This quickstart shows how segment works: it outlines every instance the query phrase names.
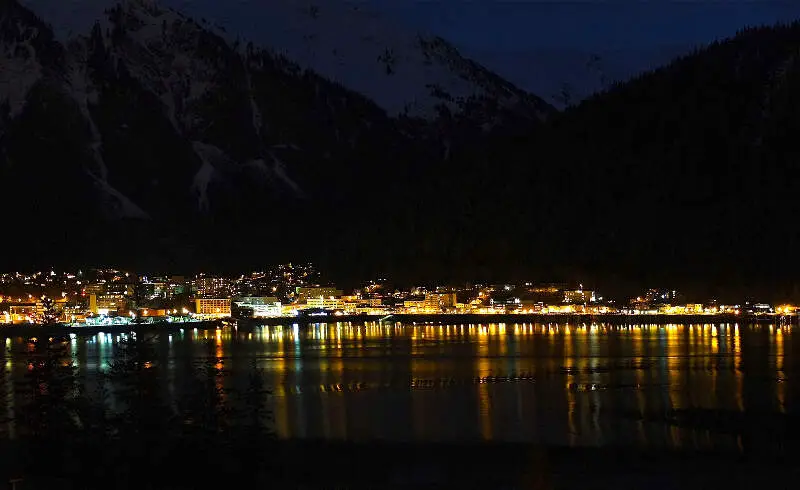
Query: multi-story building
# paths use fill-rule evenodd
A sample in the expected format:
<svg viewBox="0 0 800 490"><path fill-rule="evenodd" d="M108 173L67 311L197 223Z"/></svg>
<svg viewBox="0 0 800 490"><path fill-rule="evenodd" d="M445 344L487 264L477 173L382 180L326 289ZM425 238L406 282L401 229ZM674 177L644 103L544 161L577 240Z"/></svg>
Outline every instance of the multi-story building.
<svg viewBox="0 0 800 490"><path fill-rule="evenodd" d="M93 313L103 315L107 315L113 313L126 313L130 306L129 298L123 294L91 294L89 297L89 310Z"/></svg>
<svg viewBox="0 0 800 490"><path fill-rule="evenodd" d="M19 304L17 305L9 305L7 311L8 323L18 324L23 323L31 323L36 320L38 313L38 309L36 304Z"/></svg>
<svg viewBox="0 0 800 490"><path fill-rule="evenodd" d="M404 308L413 312L415 312L419 310L423 310L425 307L425 300L404 300L403 305Z"/></svg>
<svg viewBox="0 0 800 490"><path fill-rule="evenodd" d="M230 295L231 287L231 280L226 278L207 276L200 276L195 281L196 296L202 298L225 297Z"/></svg>
<svg viewBox="0 0 800 490"><path fill-rule="evenodd" d="M343 295L343 291L335 288L336 287L297 287L296 289L298 302L302 303L311 298L339 298Z"/></svg>
<svg viewBox="0 0 800 490"><path fill-rule="evenodd" d="M704 309L702 304L687 304L685 307L685 313L688 314L699 314L704 312Z"/></svg>
<svg viewBox="0 0 800 490"><path fill-rule="evenodd" d="M252 311L252 317L256 318L271 317L278 317L282 315L282 306L280 301L275 297L242 297L234 300L234 304L241 309L247 309Z"/></svg>
<svg viewBox="0 0 800 490"><path fill-rule="evenodd" d="M151 300L159 298L164 299L167 297L167 286L165 282L161 282L147 281L148 282L143 282L140 286L142 293L146 298Z"/></svg>
<svg viewBox="0 0 800 490"><path fill-rule="evenodd" d="M457 303L456 293L448 292L450 293L429 293L425 295L424 304L423 308L427 310L434 310L438 311L444 309L455 308Z"/></svg>
<svg viewBox="0 0 800 490"><path fill-rule="evenodd" d="M85 290L86 294L89 295L93 294L98 295L105 293L105 283L95 282L86 285Z"/></svg>
<svg viewBox="0 0 800 490"><path fill-rule="evenodd" d="M570 304L584 304L594 302L596 301L596 296L594 291L586 290L585 291L582 287L577 289L564 291L564 302Z"/></svg>
<svg viewBox="0 0 800 490"><path fill-rule="evenodd" d="M427 293L423 299L418 299L404 300L403 304L405 309L419 313L438 313L444 310L452 310L456 308L457 302L456 293Z"/></svg>
<svg viewBox="0 0 800 490"><path fill-rule="evenodd" d="M115 282L110 282L105 284L104 294L120 295L129 296L133 296L135 292L135 284L130 282L122 282L119 281Z"/></svg>
<svg viewBox="0 0 800 490"><path fill-rule="evenodd" d="M351 296L344 296L341 298L344 303L344 307L345 311L354 311L367 308L379 308L383 305L382 298L377 297L365 298L358 295Z"/></svg>
<svg viewBox="0 0 800 490"><path fill-rule="evenodd" d="M679 303L683 297L676 290L662 289L649 289L646 293L643 301L650 305L673 305Z"/></svg>
<svg viewBox="0 0 800 490"><path fill-rule="evenodd" d="M171 276L167 284L167 297L171 297L176 296L183 294L187 292L187 287L186 280L184 276Z"/></svg>
<svg viewBox="0 0 800 490"><path fill-rule="evenodd" d="M765 314L771 314L775 312L775 311L772 305L765 303L754 303L746 302L743 309L745 313L758 315Z"/></svg>
<svg viewBox="0 0 800 490"><path fill-rule="evenodd" d="M324 296L317 297L309 297L306 302L306 308L314 308L329 309L334 310L339 309L339 310L343 309L345 304L343 300L339 298L331 296L326 297Z"/></svg>
<svg viewBox="0 0 800 490"><path fill-rule="evenodd" d="M195 301L195 312L197 315L213 317L229 317L231 314L231 302L230 298L197 298Z"/></svg>

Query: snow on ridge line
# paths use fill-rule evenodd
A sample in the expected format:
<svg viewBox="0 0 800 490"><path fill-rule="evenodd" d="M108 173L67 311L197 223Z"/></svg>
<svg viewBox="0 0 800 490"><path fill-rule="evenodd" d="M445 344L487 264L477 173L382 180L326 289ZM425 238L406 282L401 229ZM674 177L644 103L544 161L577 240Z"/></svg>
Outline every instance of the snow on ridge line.
<svg viewBox="0 0 800 490"><path fill-rule="evenodd" d="M191 187L192 192L197 196L198 205L198 209L202 211L208 211L211 207L208 195L208 190L209 186L216 176L220 174L219 166L230 166L236 164L224 151L217 146L199 141L192 141L192 148L202 163L194 177Z"/></svg>
<svg viewBox="0 0 800 490"><path fill-rule="evenodd" d="M305 198L305 194L296 182L291 179L286 171L286 167L283 161L274 155L271 151L270 155L273 161L273 171L279 178L282 181L294 192L297 197Z"/></svg>
<svg viewBox="0 0 800 490"><path fill-rule="evenodd" d="M119 207L118 209L122 214L118 217L126 218L124 217L146 220L151 220L150 216L130 199L112 186L105 180L98 177L88 170L83 171L90 176L99 189L109 197L113 198Z"/></svg>
<svg viewBox="0 0 800 490"><path fill-rule="evenodd" d="M7 101L9 105L9 114L13 118L20 114L24 109L29 91L41 77L42 73L42 67L35 59L24 61L17 58L8 58L4 55L0 53L0 65L2 68L0 71L0 103Z"/></svg>
<svg viewBox="0 0 800 490"><path fill-rule="evenodd" d="M475 81L464 64L465 59L453 46L430 34L401 28L367 7L339 1L291 0L270 0L268 8L254 2L237 4L235 9L217 0L122 0L140 19L152 14L154 5L162 14L181 15L186 12L198 26L220 36L232 47L238 40L240 49L249 39L255 45L285 56L299 65L367 96L393 116L403 114L428 118L437 116L436 106L442 103L458 111L458 101L474 96L486 95L513 103L514 96L505 92L504 87L487 86L480 76ZM78 32L88 32L91 24L78 28L66 13L65 0L23 0L36 11L51 13L45 18L59 18L58 24L74 24ZM118 4L120 0L86 0L78 11L93 19L104 17L103 11ZM430 90L432 86L443 87L453 101L444 100ZM223 20L220 27L213 23L203 22L205 18ZM154 35L146 29L140 35Z"/></svg>

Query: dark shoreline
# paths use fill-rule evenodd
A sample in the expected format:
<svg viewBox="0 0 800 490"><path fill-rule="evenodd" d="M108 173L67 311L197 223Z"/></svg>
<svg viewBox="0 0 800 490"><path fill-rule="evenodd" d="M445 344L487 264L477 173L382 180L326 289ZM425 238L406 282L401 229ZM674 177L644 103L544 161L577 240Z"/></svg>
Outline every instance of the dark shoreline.
<svg viewBox="0 0 800 490"><path fill-rule="evenodd" d="M361 443L318 441L288 441L276 443L282 454L292 461L327 461L320 470L334 471L337 467L358 462L360 467L384 464L384 468L364 470L363 478L345 477L342 488L371 487L370 483L382 488L572 488L581 490L599 488L750 488L763 485L779 485L787 479L794 480L800 471L794 464L796 455L769 456L755 452L650 449L632 446L576 447L540 446L522 443L469 442L465 443ZM314 486L311 481L306 488L332 488ZM301 471L302 464L294 466Z"/></svg>
<svg viewBox="0 0 800 490"><path fill-rule="evenodd" d="M69 466L46 477L38 472L22 471L16 445L8 440L2 446L7 457L0 464L2 477L22 478L26 489L65 488L150 488L154 489L201 488L267 488L344 489L475 488L528 489L673 488L705 490L709 488L792 488L784 483L797 479L800 474L794 453L767 456L754 452L649 449L632 446L582 447L543 446L524 443L467 442L457 443L421 442L355 442L328 440L211 440L204 441L209 447L200 448L175 440L164 440L159 452L171 451L171 458L150 460L146 456L130 459L133 452L126 441L105 442L95 460L80 472ZM210 465L208 470L186 470L199 462ZM80 448L87 452L98 451L100 446Z"/></svg>

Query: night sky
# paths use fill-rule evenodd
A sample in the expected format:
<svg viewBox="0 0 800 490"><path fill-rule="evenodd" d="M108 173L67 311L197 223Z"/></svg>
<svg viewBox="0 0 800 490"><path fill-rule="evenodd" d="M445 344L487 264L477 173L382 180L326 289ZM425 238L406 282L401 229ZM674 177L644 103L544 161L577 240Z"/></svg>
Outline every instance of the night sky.
<svg viewBox="0 0 800 490"><path fill-rule="evenodd" d="M744 1L700 1L678 2L662 0L647 2L620 0L608 2L538 1L447 0L431 1L385 0L372 0L369 4L412 23L423 26L460 45L471 48L504 51L543 48L569 48L590 51L601 49L623 49L699 44L730 35L744 25L770 24L800 18L800 2L766 0Z"/></svg>
<svg viewBox="0 0 800 490"><path fill-rule="evenodd" d="M460 0L416 1L408 0L361 0L354 2L366 5L412 28L431 31L453 42L465 53L522 87L547 98L565 81L589 91L597 88L598 81L587 80L586 61L591 54L599 54L603 60L603 69L608 79L624 79L639 71L657 66L695 46L732 35L743 26L791 21L800 17L800 2L780 0L718 1L651 1L619 0L611 2ZM258 16L268 13L269 0L161 0L162 4L178 8L192 15L203 16L258 41ZM54 23L57 30L70 26L85 32L101 10L115 0L23 0L48 19L64 19Z"/></svg>

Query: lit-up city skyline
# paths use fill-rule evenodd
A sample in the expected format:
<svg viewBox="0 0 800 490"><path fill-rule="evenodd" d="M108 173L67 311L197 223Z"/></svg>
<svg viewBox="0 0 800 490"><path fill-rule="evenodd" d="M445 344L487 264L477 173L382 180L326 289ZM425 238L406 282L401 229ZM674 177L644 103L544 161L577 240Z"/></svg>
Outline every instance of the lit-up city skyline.
<svg viewBox="0 0 800 490"><path fill-rule="evenodd" d="M754 301L724 304L710 298L687 298L676 289L652 288L635 297L617 299L607 298L599 291L580 284L527 282L520 284L476 284L399 287L383 279L365 282L361 287L346 290L324 280L315 266L309 263L279 265L265 270L230 276L200 273L191 276L147 274L108 268L80 270L71 272L41 271L30 273L0 273L0 324L69 324L75 326L215 320L231 317L241 319L291 318L301 316L354 316L383 317L394 315L689 315L795 316L797 308L793 305Z"/></svg>

